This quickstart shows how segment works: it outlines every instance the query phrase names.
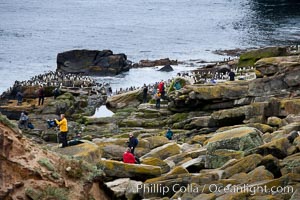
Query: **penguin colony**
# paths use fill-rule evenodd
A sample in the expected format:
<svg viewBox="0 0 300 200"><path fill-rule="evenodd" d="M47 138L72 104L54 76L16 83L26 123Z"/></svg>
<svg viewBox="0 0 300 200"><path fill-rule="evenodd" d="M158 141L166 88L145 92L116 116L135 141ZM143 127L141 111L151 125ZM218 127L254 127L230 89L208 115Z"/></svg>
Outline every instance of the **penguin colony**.
<svg viewBox="0 0 300 200"><path fill-rule="evenodd" d="M68 87L87 88L91 88L91 91L95 93L99 93L104 90L104 91L108 96L125 93L125 92L137 90L141 89L143 87L137 87L133 86L125 88L120 88L115 90L115 92L112 92L111 87L109 83L98 83L92 78L88 76L84 76L83 74L75 74L60 72L49 71L49 72L42 74L37 75L33 77L29 80L23 81L16 81L12 87L8 88L7 93L12 93L13 89L25 86L51 86L59 88ZM218 69L213 68L211 69L205 69L195 70L191 72L183 73L178 73L177 77L182 77L188 80L192 84L207 84L212 83L223 82L229 79L228 75L230 70L228 69L224 71L218 71ZM234 68L230 69L236 74L237 79L242 80L251 80L256 78L255 73L253 67L245 67L241 68ZM158 83L157 81L156 83L147 85L150 93L156 90ZM172 78L164 81L165 87L169 87L172 82L176 77Z"/></svg>

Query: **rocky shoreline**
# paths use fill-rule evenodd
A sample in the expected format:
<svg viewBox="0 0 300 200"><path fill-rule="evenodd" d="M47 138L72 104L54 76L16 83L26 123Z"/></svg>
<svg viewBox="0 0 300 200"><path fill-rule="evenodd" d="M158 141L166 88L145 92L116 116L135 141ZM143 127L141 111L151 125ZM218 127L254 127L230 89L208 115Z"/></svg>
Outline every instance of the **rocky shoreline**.
<svg viewBox="0 0 300 200"><path fill-rule="evenodd" d="M24 110L30 111L30 117L36 125L36 131L20 131L13 122L1 115L0 127L1 161L1 182L0 199L39 199L44 189L50 185L53 190L60 188L64 190L65 199L212 199L286 199L295 200L300 198L300 138L297 131L300 131L300 68L299 51L286 47L270 47L242 53L238 59L225 62L215 66L208 66L209 74L216 69L240 69L235 81L223 81L203 84L191 81L190 77L176 77L166 90L168 98L162 101L161 109L156 109L153 101L149 95L149 103L142 103L142 91L139 89L111 96L106 95L105 90L92 94L92 87L83 88L81 92L67 87L57 99L48 98L43 107L36 107L36 100L29 97L22 106L17 107L15 100L2 101L1 112L7 115ZM84 139L81 144L62 149L56 147L56 131L45 129L45 120L56 117L59 112L64 112L70 120L70 132L80 131ZM126 164L122 162L122 155L125 149L129 133L132 133L140 140L135 152L140 158L142 164ZM97 106L105 103L116 113L112 117L98 118L90 118ZM168 126L175 134L173 140L169 140L164 136ZM247 80L239 77L248 73L251 68L256 78ZM183 88L174 91L173 84L176 79L180 80ZM14 169L9 169L10 164L14 162Z"/></svg>

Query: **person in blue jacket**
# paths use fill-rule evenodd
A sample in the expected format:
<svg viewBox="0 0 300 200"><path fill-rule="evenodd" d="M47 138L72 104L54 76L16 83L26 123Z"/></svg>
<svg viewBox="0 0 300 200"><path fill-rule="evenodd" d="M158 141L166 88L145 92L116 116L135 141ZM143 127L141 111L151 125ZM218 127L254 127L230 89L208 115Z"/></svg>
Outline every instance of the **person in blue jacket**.
<svg viewBox="0 0 300 200"><path fill-rule="evenodd" d="M168 129L165 136L170 140L172 140L173 134L173 133L169 127Z"/></svg>

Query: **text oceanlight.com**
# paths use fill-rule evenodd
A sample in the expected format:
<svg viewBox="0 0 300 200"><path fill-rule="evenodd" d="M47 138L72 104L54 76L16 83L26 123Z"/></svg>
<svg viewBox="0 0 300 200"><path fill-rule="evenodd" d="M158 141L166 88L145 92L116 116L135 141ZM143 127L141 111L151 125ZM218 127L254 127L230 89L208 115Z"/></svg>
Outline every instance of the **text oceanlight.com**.
<svg viewBox="0 0 300 200"><path fill-rule="evenodd" d="M247 184L235 185L229 184L225 186L224 186L217 184L204 184L203 186L189 185L183 186L179 184L175 184L171 186L167 186L160 184L141 184L137 186L137 191L140 192L152 194L160 194L165 195L169 193L174 193L179 192L186 193L196 193L198 194L210 192L211 193L247 193L251 195L254 195L258 193L272 194L277 193L284 194L293 193L295 189L291 186L276 186L268 187L265 185L251 185Z"/></svg>

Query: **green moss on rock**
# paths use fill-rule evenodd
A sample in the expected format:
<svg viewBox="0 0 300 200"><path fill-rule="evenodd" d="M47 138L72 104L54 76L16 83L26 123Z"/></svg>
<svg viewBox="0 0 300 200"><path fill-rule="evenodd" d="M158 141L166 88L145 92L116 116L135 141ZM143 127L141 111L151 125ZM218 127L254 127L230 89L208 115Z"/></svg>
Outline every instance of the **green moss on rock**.
<svg viewBox="0 0 300 200"><path fill-rule="evenodd" d="M147 157L149 158L146 158L142 160L142 164L157 166L161 168L162 173L165 173L169 171L170 169L169 165L165 162L157 158Z"/></svg>

